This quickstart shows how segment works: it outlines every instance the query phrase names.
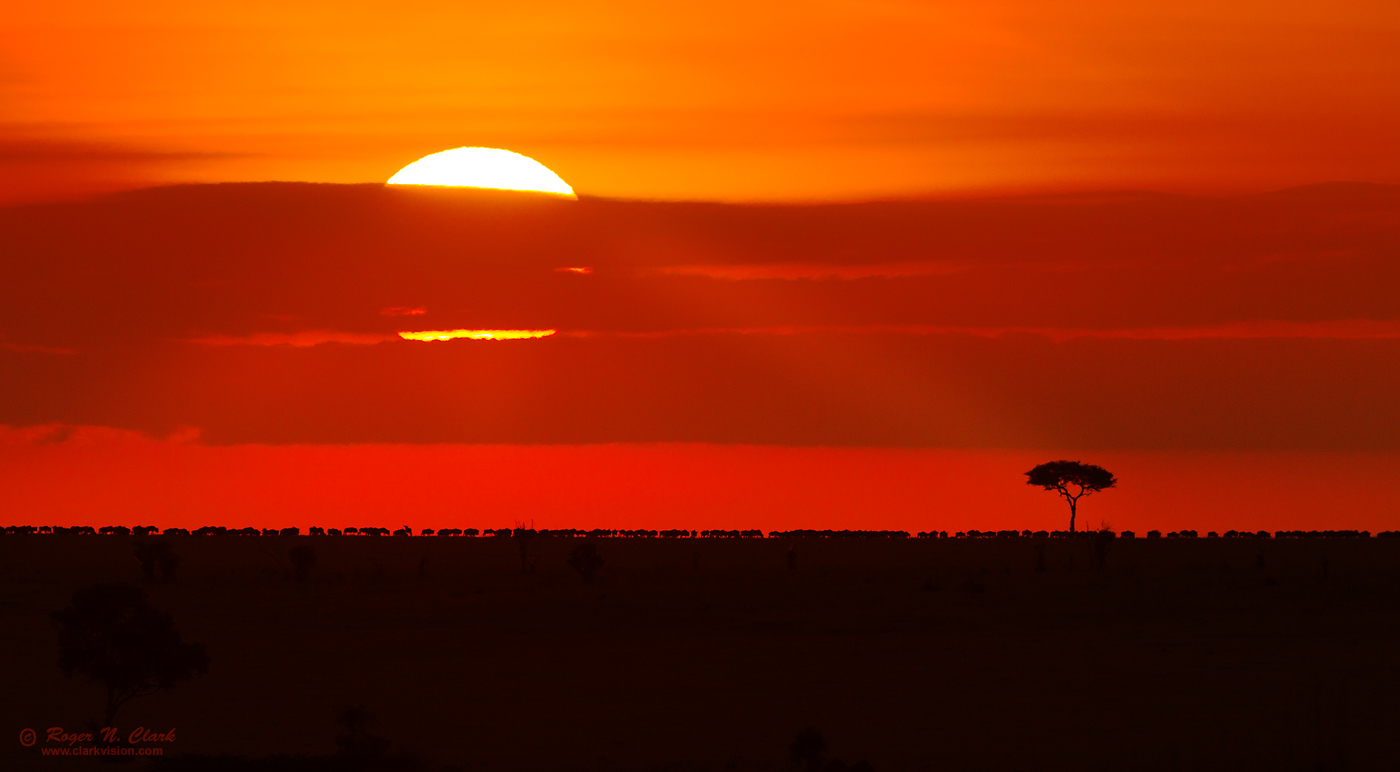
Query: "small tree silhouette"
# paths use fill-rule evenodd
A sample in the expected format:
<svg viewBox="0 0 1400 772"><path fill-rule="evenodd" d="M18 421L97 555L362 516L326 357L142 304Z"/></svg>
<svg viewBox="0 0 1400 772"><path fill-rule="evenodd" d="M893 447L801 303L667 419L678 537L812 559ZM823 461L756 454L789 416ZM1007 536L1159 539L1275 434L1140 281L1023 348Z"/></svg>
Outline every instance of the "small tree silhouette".
<svg viewBox="0 0 1400 772"><path fill-rule="evenodd" d="M168 542L136 543L134 550L134 555L141 565L143 576L146 581L154 581L157 568L159 569L162 583L170 583L174 581L175 571L181 560Z"/></svg>
<svg viewBox="0 0 1400 772"><path fill-rule="evenodd" d="M821 769L828 746L826 741L821 732L810 726L798 733L789 747L789 757L792 764L804 764L810 772L816 772Z"/></svg>
<svg viewBox="0 0 1400 772"><path fill-rule="evenodd" d="M810 726L800 732L789 746L789 757L792 764L804 764L809 772L874 772L872 767L866 760L850 764L838 758L826 760L827 743L821 732Z"/></svg>
<svg viewBox="0 0 1400 772"><path fill-rule="evenodd" d="M605 561L598 554L596 547L590 543L586 543L572 550L568 561L569 565L579 572L585 582L591 582L598 568L602 566Z"/></svg>
<svg viewBox="0 0 1400 772"><path fill-rule="evenodd" d="M307 581L310 569L315 565L317 559L314 549L308 545L298 545L290 550L290 556L296 581L301 582Z"/></svg>
<svg viewBox="0 0 1400 772"><path fill-rule="evenodd" d="M1059 460L1041 464L1026 473L1028 484L1042 487L1046 490L1056 490L1068 501L1071 513L1070 522L1070 532L1075 532L1075 517L1079 498L1087 494L1096 492L1116 486L1116 478L1109 472L1101 467L1076 461Z"/></svg>
<svg viewBox="0 0 1400 772"><path fill-rule="evenodd" d="M372 733L368 728L376 722L376 716L362 706L352 706L341 711L336 718L337 733L335 739L339 751L337 755L346 760L371 761L384 757L390 744L387 740Z"/></svg>
<svg viewBox="0 0 1400 772"><path fill-rule="evenodd" d="M371 727L376 721L376 716L362 706L352 706L341 711L336 718L337 733L335 739L337 751L331 758L330 770L373 770L385 772L410 772L424 769L428 766L413 752L389 753L390 741L372 732Z"/></svg>
<svg viewBox="0 0 1400 772"><path fill-rule="evenodd" d="M59 628L59 666L67 676L79 675L106 688L107 696L103 727L110 727L118 709L129 700L172 688L179 682L207 672L209 660L203 645L182 643L171 616L150 606L143 591L126 583L107 583L78 590L73 596L71 606L53 614L52 619Z"/></svg>
<svg viewBox="0 0 1400 772"><path fill-rule="evenodd" d="M1093 533L1092 544L1094 565L1098 568L1106 567L1107 554L1116 537L1110 526L1105 522Z"/></svg>

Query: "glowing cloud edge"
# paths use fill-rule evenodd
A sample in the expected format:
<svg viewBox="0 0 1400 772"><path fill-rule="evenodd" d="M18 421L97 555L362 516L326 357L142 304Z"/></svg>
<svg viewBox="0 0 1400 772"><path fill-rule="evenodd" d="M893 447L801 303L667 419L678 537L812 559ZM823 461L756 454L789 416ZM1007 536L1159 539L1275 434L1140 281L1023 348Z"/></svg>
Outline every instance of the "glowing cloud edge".
<svg viewBox="0 0 1400 772"><path fill-rule="evenodd" d="M442 341L456 339L487 340L503 340L536 339L555 335L558 330L515 330L457 329L455 330L404 331L397 333L401 339L419 341Z"/></svg>

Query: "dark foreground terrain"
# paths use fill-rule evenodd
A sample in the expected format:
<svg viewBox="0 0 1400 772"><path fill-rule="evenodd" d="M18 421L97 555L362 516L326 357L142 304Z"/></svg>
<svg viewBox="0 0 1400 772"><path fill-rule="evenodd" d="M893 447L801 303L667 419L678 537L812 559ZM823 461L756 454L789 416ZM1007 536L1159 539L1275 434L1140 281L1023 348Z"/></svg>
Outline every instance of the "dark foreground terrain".
<svg viewBox="0 0 1400 772"><path fill-rule="evenodd" d="M117 579L142 586L155 607L171 613L184 640L207 645L209 674L123 706L116 721L123 735L137 727L177 730L166 756L230 754L262 760L282 753L324 758L335 751L335 716L359 704L378 716L373 731L435 770L795 770L787 749L804 726L820 729L830 746L828 756L879 770L1394 770L1400 763L1400 539L1171 539L1115 541L1100 568L1086 539L1042 541L1044 572L1033 539L594 539L604 564L589 584L567 562L582 539L534 538L525 561L514 538L166 537L181 559L172 582L143 581L133 536L0 536L0 651L4 658L0 769L113 768L96 760L39 756L49 726L76 730L102 714L104 691L58 670L55 613L83 586ZM306 582L295 581L289 552L309 544L317 557ZM34 748L15 740L25 727L40 733ZM145 759L114 768L144 769Z"/></svg>

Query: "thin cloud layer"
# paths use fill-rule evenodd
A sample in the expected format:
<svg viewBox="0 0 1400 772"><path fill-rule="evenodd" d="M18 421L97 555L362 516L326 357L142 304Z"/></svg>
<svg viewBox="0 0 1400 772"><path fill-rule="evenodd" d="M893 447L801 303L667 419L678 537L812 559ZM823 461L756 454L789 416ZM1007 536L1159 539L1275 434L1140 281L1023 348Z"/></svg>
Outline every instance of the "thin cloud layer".
<svg viewBox="0 0 1400 772"><path fill-rule="evenodd" d="M843 265L775 264L729 265L700 265L668 266L657 269L659 273L680 276L696 276L732 280L776 279L798 280L859 279L863 278L946 275L960 270L960 266L934 263L904 263L900 264Z"/></svg>
<svg viewBox="0 0 1400 772"><path fill-rule="evenodd" d="M199 427L203 443L513 442L540 443L673 442L869 446L1391 449L1400 441L1400 294L1400 190L1377 186L1329 186L1225 199L1126 194L811 206L734 206L598 200L563 202L477 194L411 194L378 186L259 184L164 188L70 204L0 211L0 422L21 426L58 423L108 426L166 436L180 427ZM403 332L429 338L507 335L527 336L507 343L403 340Z"/></svg>
<svg viewBox="0 0 1400 772"><path fill-rule="evenodd" d="M305 347L331 343L338 343L356 345L373 345L397 339L395 336L369 333L356 333L320 330L309 330L290 333L258 333L241 336L211 336L189 339L185 342L216 346L228 346L241 345Z"/></svg>
<svg viewBox="0 0 1400 772"><path fill-rule="evenodd" d="M813 327L717 328L639 332L563 331L563 335L570 337L612 337L642 339L661 339L670 337L720 335L871 335L968 336L982 338L996 338L1012 336L1036 336L1059 342L1085 338L1104 339L1177 341L1211 339L1300 339L1379 340L1400 339L1400 320L1379 320L1353 319L1306 323L1263 320L1210 326L1127 328L971 327L913 325L899 326L893 325L854 327Z"/></svg>

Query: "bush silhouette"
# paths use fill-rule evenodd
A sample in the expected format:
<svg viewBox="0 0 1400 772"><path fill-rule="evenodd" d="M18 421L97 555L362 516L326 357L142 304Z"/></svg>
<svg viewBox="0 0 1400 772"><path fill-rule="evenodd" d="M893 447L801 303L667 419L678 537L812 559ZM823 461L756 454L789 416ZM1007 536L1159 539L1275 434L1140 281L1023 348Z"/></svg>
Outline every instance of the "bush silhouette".
<svg viewBox="0 0 1400 772"><path fill-rule="evenodd" d="M331 758L333 769L376 770L399 770L403 771L424 769L426 765L413 753L389 753L390 741L371 732L370 728L376 721L375 715L361 706L353 706L342 710L336 719L337 733L335 739L338 750Z"/></svg>
<svg viewBox="0 0 1400 772"><path fill-rule="evenodd" d="M826 760L827 743L822 733L810 726L800 731L789 746L789 760L793 765L803 764L809 772L873 772L871 765L864 761L848 764L840 759Z"/></svg>
<svg viewBox="0 0 1400 772"><path fill-rule="evenodd" d="M143 591L126 583L107 583L82 589L73 594L71 606L51 615L59 630L59 666L67 676L81 675L89 681L105 687L107 695L103 727L110 727L118 709L129 700L172 688L179 682L207 672L209 661L203 645L182 643L171 616L150 606Z"/></svg>
<svg viewBox="0 0 1400 772"><path fill-rule="evenodd" d="M1070 533L1075 532L1075 519L1079 497L1116 486L1117 480L1111 473L1101 467L1076 461L1059 460L1040 464L1024 474L1028 477L1027 484L1042 487L1046 490L1057 490L1069 503L1071 515L1070 520Z"/></svg>
<svg viewBox="0 0 1400 772"><path fill-rule="evenodd" d="M316 756L280 754L266 757L250 757L225 753L218 755L187 754L155 757L148 768L153 772L414 772L427 769L428 765L417 754L401 752L391 754L389 741L372 733L369 728L375 721L374 715L359 705L341 711L336 718L335 753Z"/></svg>
<svg viewBox="0 0 1400 772"><path fill-rule="evenodd" d="M143 577L146 581L154 581L159 569L161 583L170 583L174 581L174 575L180 561L179 557L168 542L137 543L134 549L134 555L141 565Z"/></svg>
<svg viewBox="0 0 1400 772"><path fill-rule="evenodd" d="M812 727L807 727L797 734L793 741L789 746L789 756L791 764L800 764L804 765L813 772L821 769L825 754L828 748L827 743L821 732Z"/></svg>
<svg viewBox="0 0 1400 772"><path fill-rule="evenodd" d="M308 545L298 545L290 550L290 557L293 567L296 581L301 582L307 581L310 569L315 565L317 559L314 549Z"/></svg>
<svg viewBox="0 0 1400 772"><path fill-rule="evenodd" d="M591 582L596 572L605 562L598 554L596 547L589 542L572 550L568 561L569 565L579 572L585 582Z"/></svg>
<svg viewBox="0 0 1400 772"><path fill-rule="evenodd" d="M1093 533L1092 537L1093 559L1095 567L1102 568L1106 567L1107 554L1115 539L1115 534L1106 524Z"/></svg>

